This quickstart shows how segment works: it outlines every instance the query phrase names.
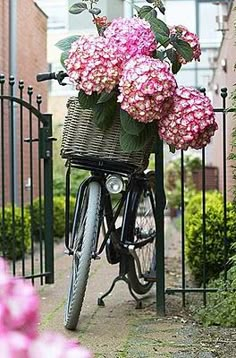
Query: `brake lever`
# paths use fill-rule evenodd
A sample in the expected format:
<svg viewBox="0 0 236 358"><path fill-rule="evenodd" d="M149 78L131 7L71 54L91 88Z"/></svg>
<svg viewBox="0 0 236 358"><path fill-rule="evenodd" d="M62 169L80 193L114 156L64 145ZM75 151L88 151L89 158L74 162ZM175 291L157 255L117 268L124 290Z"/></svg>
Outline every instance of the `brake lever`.
<svg viewBox="0 0 236 358"><path fill-rule="evenodd" d="M59 84L63 86L68 85L65 83L63 83L63 81L67 76L68 78L68 74L63 71L59 71L56 76L56 78Z"/></svg>

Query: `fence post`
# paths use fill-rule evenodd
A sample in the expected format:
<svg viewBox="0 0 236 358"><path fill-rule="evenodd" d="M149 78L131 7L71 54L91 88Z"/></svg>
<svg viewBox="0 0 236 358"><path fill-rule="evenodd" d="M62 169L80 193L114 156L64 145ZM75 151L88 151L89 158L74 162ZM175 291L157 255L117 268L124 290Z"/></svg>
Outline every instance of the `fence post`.
<svg viewBox="0 0 236 358"><path fill-rule="evenodd" d="M53 233L53 177L52 154L52 114L43 114L44 122L41 133L40 148L41 155L44 159L44 209L45 231L45 270L47 274L45 281L48 284L54 283L54 256Z"/></svg>
<svg viewBox="0 0 236 358"><path fill-rule="evenodd" d="M156 144L155 155L155 163L156 191L155 195L156 201L156 230L157 228L156 236L156 258L157 262L156 269L156 304L157 314L164 316L165 314L165 283L164 250L164 213L165 203L164 180L164 171L163 148L163 141L158 137Z"/></svg>

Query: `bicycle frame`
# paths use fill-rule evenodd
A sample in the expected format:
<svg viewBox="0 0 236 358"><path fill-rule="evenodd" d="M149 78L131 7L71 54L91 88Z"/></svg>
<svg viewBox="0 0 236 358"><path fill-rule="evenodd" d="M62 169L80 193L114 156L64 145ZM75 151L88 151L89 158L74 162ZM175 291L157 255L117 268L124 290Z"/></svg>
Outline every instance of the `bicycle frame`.
<svg viewBox="0 0 236 358"><path fill-rule="evenodd" d="M103 251L110 236L116 229L115 224L123 207L124 211L122 218L121 234L119 242L120 246L121 259L120 266L123 273L127 273L127 255L130 255L129 247L133 242L136 207L140 195L145 184L145 177L143 173L133 173L128 176L127 188L122 193L122 197L114 213L113 211L110 193L107 190L105 184L106 176L111 173L105 168L90 168L92 175L86 179L81 183L77 194L76 203L74 214L74 218L76 218L77 214L80 210L83 200L84 194L90 182L95 181L99 182L101 186L101 209L99 215L99 225L98 236L94 247L93 258L99 257ZM66 222L65 245L69 255L73 255L73 240L77 229L76 224L77 220L73 220L73 225L71 239L69 237L69 205L70 183L70 163L69 165L66 177ZM98 239L103 219L106 220L107 230L100 246L98 250ZM77 162L76 167L84 169L84 165L80 166ZM118 167L116 172L121 172Z"/></svg>

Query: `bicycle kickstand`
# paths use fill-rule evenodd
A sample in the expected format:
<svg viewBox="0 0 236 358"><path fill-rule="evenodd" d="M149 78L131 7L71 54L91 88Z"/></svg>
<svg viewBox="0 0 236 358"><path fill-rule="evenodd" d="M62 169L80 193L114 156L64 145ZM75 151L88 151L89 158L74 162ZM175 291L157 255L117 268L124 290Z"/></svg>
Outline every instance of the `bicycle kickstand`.
<svg viewBox="0 0 236 358"><path fill-rule="evenodd" d="M124 281L128 286L129 291L132 297L135 299L136 303L136 309L141 309L142 307L142 300L135 295L132 289L129 279L124 275L118 275L113 281L111 286L109 290L99 298L97 302L98 306L104 307L105 306L104 299L106 297L111 293L114 288L116 283L119 281Z"/></svg>

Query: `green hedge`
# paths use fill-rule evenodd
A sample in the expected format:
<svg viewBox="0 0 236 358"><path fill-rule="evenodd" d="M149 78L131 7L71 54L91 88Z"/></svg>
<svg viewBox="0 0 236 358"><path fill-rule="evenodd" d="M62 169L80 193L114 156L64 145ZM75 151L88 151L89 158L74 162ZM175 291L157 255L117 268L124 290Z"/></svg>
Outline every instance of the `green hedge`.
<svg viewBox="0 0 236 358"><path fill-rule="evenodd" d="M222 195L218 192L206 192L206 213L205 217L206 223L206 276L207 280L218 277L224 266L224 222L223 199ZM195 280L201 283L202 279L204 257L203 246L203 241L202 198L202 193L199 193L193 196L186 208L186 254L189 268ZM230 247L236 239L236 213L231 203L227 203L227 237ZM231 248L229 251L229 255L233 254Z"/></svg>
<svg viewBox="0 0 236 358"><path fill-rule="evenodd" d="M57 241L64 237L65 229L65 196L54 196L53 201L53 232L54 240ZM42 226L42 238L44 238L44 227L45 227L43 219L44 211L44 202L41 198L41 217L40 214L40 202L39 198L36 198L33 203L33 220L32 218L33 226L33 233L35 240L39 240L40 236L40 223ZM70 201L70 205L71 209L70 216L70 223L72 223L73 217L73 211L75 203L75 198L71 196ZM30 207L27 208L30 210Z"/></svg>
<svg viewBox="0 0 236 358"><path fill-rule="evenodd" d="M236 266L235 264L228 272L228 278L226 282L224 281L222 277L218 279L212 281L209 285L209 287L218 288L219 291L212 293L208 294L207 301L207 306L199 309L195 312L195 318L201 322L202 324L207 326L212 325L218 325L228 327L236 327ZM227 286L227 290L225 289Z"/></svg>
<svg viewBox="0 0 236 358"><path fill-rule="evenodd" d="M70 192L71 197L76 197L77 192L80 184L85 178L89 176L89 174L87 171L78 169L73 169L72 167L71 172ZM60 196L65 196L65 191L66 181L65 176L56 173L54 174L53 185L53 189L55 197Z"/></svg>
<svg viewBox="0 0 236 358"><path fill-rule="evenodd" d="M24 230L22 224L22 214L20 208L15 207L15 213L14 218L15 224L14 228L15 232L15 239L13 239L13 227L12 208L6 207L4 211L4 238L3 235L3 214L1 210L0 215L0 254L9 259L18 259L22 258L24 254L30 252L31 240L31 224L30 217L27 211L24 212ZM14 244L14 250L12 249Z"/></svg>

